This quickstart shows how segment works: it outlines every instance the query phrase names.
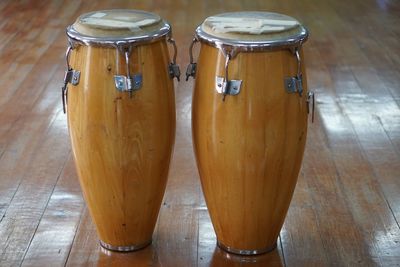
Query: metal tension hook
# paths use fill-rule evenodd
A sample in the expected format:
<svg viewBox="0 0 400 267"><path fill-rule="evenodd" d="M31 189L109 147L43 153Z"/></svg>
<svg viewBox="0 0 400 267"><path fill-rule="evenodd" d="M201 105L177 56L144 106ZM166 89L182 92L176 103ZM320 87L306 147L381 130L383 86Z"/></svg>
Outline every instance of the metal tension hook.
<svg viewBox="0 0 400 267"><path fill-rule="evenodd" d="M284 80L285 87L287 92L290 93L298 93L301 97L303 90L302 78L301 65L301 58L299 53L299 49L300 48L296 47L293 52L295 56L297 63L297 72L296 76L288 77L287 76Z"/></svg>
<svg viewBox="0 0 400 267"><path fill-rule="evenodd" d="M216 91L221 94L223 94L223 96L222 100L225 101L226 94L227 95L236 95L240 93L241 86L242 82L242 80L229 80L228 75L229 63L232 57L230 53L224 53L226 59L225 62L224 69L225 67L225 72L224 77L217 76L216 79Z"/></svg>
<svg viewBox="0 0 400 267"><path fill-rule="evenodd" d="M180 81L180 74L181 74L179 66L176 64L177 52L177 47L175 41L172 37L169 36L167 40L167 42L173 45L174 50L174 54L173 59L171 63L169 63L168 69L170 78L173 79L173 78L177 78L178 81Z"/></svg>
<svg viewBox="0 0 400 267"><path fill-rule="evenodd" d="M114 78L116 89L123 92L125 91L129 92L130 98L132 95L132 91L135 91L140 89L142 85L142 74L140 73L134 74L136 75L131 76L130 69L130 55L132 50L132 46L128 46L130 47L123 47L123 49L125 60L126 72L126 76L122 75L115 75Z"/></svg>
<svg viewBox="0 0 400 267"><path fill-rule="evenodd" d="M311 114L312 119L311 120L313 124L314 120L315 106L315 95L313 91L309 91L307 95L307 101L306 99L307 105L307 114L311 113L310 112L310 102L312 106L311 110L311 112L312 116Z"/></svg>
<svg viewBox="0 0 400 267"><path fill-rule="evenodd" d="M197 67L197 63L194 62L193 55L193 47L196 42L198 42L199 41L195 38L193 38L192 42L189 48L189 52L190 62L187 68L186 73L186 80L187 82L190 76L194 78L195 78L196 74Z"/></svg>
<svg viewBox="0 0 400 267"><path fill-rule="evenodd" d="M64 84L61 89L62 91L62 102L64 115L66 113L66 109L68 92L68 88L67 86L69 82L73 85L77 85L79 83L80 77L80 71L74 70L72 68L69 63L70 54L73 48L71 44L69 44L66 51L66 61L67 69L64 76Z"/></svg>

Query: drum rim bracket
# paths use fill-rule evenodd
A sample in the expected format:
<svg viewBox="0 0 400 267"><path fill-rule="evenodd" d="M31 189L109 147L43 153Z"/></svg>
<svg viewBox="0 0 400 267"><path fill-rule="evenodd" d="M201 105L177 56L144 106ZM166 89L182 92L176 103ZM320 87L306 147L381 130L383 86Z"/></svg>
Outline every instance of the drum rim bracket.
<svg viewBox="0 0 400 267"><path fill-rule="evenodd" d="M297 71L295 76L287 77L284 78L284 84L285 88L288 93L298 93L300 97L301 95L302 97L303 89L303 81L301 67L302 62L301 59L299 52L299 47L294 48L290 50L294 55L297 63Z"/></svg>
<svg viewBox="0 0 400 267"><path fill-rule="evenodd" d="M69 43L67 48L65 57L66 59L66 63L67 69L65 73L63 81L64 83L61 89L62 98L63 112L65 115L66 111L67 102L68 94L68 83L70 83L75 86L79 84L80 78L80 72L81 71L72 69L69 62L71 52L74 48L74 45L71 43Z"/></svg>
<svg viewBox="0 0 400 267"><path fill-rule="evenodd" d="M125 60L126 72L126 76L124 75L117 75L119 74L114 75L114 80L116 89L121 92L129 92L130 96L132 96L132 91L136 91L140 89L142 86L143 81L141 73L137 73L132 76L130 72L130 57L132 50L135 47L131 46L125 46L127 47L122 47L116 51L122 52L120 51L122 51L124 55Z"/></svg>
<svg viewBox="0 0 400 267"><path fill-rule="evenodd" d="M168 34L167 42L171 44L173 46L174 52L172 62L169 63L168 68L168 72L171 79L176 78L179 83L180 79L180 76L181 74L179 66L176 62L177 54L177 47L175 41L172 37L171 31L169 35Z"/></svg>
<svg viewBox="0 0 400 267"><path fill-rule="evenodd" d="M216 86L216 91L221 94L228 95L236 95L240 93L242 82L242 80L228 80L227 84L226 82L225 84L225 78L223 77L217 76L215 80Z"/></svg>
<svg viewBox="0 0 400 267"><path fill-rule="evenodd" d="M190 62L187 67L186 74L186 81L188 81L189 77L193 77L194 80L196 78L197 64L198 63L194 62L193 54L193 50L194 44L198 42L198 40L195 36L192 41L189 47L189 54Z"/></svg>
<svg viewBox="0 0 400 267"><path fill-rule="evenodd" d="M225 75L224 77L218 76L216 76L216 86L215 88L218 93L223 95L222 101L226 101L225 100L226 95L233 95L231 96L237 95L240 93L242 82L242 80L229 80L228 75L229 63L231 59L231 55L228 51L228 53L224 53L224 55L226 59L224 69L225 67Z"/></svg>

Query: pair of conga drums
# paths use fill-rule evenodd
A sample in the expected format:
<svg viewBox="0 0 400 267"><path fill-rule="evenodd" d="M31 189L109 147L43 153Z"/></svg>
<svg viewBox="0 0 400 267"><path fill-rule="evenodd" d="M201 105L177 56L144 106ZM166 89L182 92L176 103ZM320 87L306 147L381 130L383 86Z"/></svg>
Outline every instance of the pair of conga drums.
<svg viewBox="0 0 400 267"><path fill-rule="evenodd" d="M230 252L249 255L263 253L274 248L294 190L303 154L306 138L309 95L305 81L301 47L308 35L307 30L291 17L268 12L237 12L208 17L197 29L190 50L191 61L186 76L196 76L192 108L193 143L203 191L220 247ZM136 250L150 244L166 185L175 132L175 112L173 78L180 75L176 60L176 47L172 37L170 25L156 14L132 10L109 10L84 14L72 25L67 28L69 43L67 54L68 69L64 78L63 103L68 103L68 122L74 158L84 196L103 247L118 251ZM193 62L192 49L195 42L201 42L198 64ZM175 54L170 62L167 41L173 44ZM73 85L67 90L67 83Z"/></svg>

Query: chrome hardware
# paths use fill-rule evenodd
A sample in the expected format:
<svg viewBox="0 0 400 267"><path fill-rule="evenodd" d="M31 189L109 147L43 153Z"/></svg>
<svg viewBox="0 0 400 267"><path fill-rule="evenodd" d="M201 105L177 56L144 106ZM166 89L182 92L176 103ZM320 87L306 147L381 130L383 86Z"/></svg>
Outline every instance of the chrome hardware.
<svg viewBox="0 0 400 267"><path fill-rule="evenodd" d="M201 25L197 27L195 34L195 38L202 43L207 44L222 50L222 49L235 48L235 54L231 54L231 59L232 59L240 52L270 51L280 50L293 47L300 47L303 43L307 41L309 35L309 31L303 26L299 24L299 32L292 34L286 38L277 38L257 41L239 40L229 38L225 38L212 35L204 31Z"/></svg>
<svg viewBox="0 0 400 267"><path fill-rule="evenodd" d="M226 94L232 95L236 95L240 93L240 91L242 80L230 80L226 86L225 83L225 79L222 77L216 77L216 89L218 93L223 94L225 93L224 98Z"/></svg>
<svg viewBox="0 0 400 267"><path fill-rule="evenodd" d="M186 73L186 80L187 82L190 76L194 78L195 78L196 74L197 67L197 63L194 62L193 55L193 47L196 42L198 42L199 41L195 38L194 38L189 48L189 52L190 62L187 68Z"/></svg>
<svg viewBox="0 0 400 267"><path fill-rule="evenodd" d="M299 93L300 97L301 96L303 91L302 79L301 64L301 60L298 47L294 48L293 52L296 58L297 64L297 72L296 76L292 77L286 77L284 80L284 84L287 92L290 93Z"/></svg>
<svg viewBox="0 0 400 267"><path fill-rule="evenodd" d="M312 106L311 111L312 120L312 124L314 121L315 105L315 96L314 92L310 91L309 93L308 91L307 97L307 101L306 99L307 105L307 114L311 113L310 112L310 102Z"/></svg>
<svg viewBox="0 0 400 267"><path fill-rule="evenodd" d="M298 92L301 96L303 90L302 85L302 77L299 78L295 77L286 77L284 80L285 87L287 92L290 93L294 93Z"/></svg>
<svg viewBox="0 0 400 267"><path fill-rule="evenodd" d="M79 32L75 27L76 24L68 26L66 30L67 35L70 42L79 45L93 46L100 47L118 47L122 44L134 45L145 44L153 43L164 39L171 31L171 27L169 23L162 19L157 15L148 12L136 10L128 10L130 11L125 10L113 10L118 12L123 11L123 13L129 12L135 16L153 18L157 21L160 21L156 25L137 32L134 30L131 35L124 35L101 37L96 37ZM83 14L79 18L87 18L98 12L97 11L89 13Z"/></svg>
<svg viewBox="0 0 400 267"><path fill-rule="evenodd" d="M174 63L170 63L168 67L169 71L169 74L171 79L176 78L177 78L177 81L180 81L180 69L178 65Z"/></svg>
<svg viewBox="0 0 400 267"><path fill-rule="evenodd" d="M170 62L168 68L169 74L171 79L176 78L177 78L178 81L180 81L180 76L181 74L179 66L176 64L177 52L177 47L174 39L169 36L167 40L167 42L171 43L173 46L174 50L174 54L173 59L171 63Z"/></svg>
<svg viewBox="0 0 400 267"><path fill-rule="evenodd" d="M240 52L244 52L238 47L236 47L223 44L217 44L217 46L216 46L222 53L226 58L229 54L230 60L233 60Z"/></svg>
<svg viewBox="0 0 400 267"><path fill-rule="evenodd" d="M80 76L80 71L74 70L71 69L71 70L65 72L64 81L64 83L72 83L70 84L75 85L79 84Z"/></svg>
<svg viewBox="0 0 400 267"><path fill-rule="evenodd" d="M231 56L228 52L225 56L226 57L225 66L225 77L221 77L217 76L216 79L216 91L221 94L223 94L223 96L222 100L225 101L226 94L227 95L236 95L240 93L241 86L242 82L242 80L229 80L228 77L228 69Z"/></svg>
<svg viewBox="0 0 400 267"><path fill-rule="evenodd" d="M186 71L186 80L187 82L190 76L191 76L195 79L197 68L197 63L189 63L189 64Z"/></svg>
<svg viewBox="0 0 400 267"><path fill-rule="evenodd" d="M115 86L117 90L121 91L122 92L129 92L131 98L132 94L132 91L135 91L140 89L142 85L142 74L140 73L134 74L136 75L131 76L130 71L130 62L129 58L132 50L132 46L129 46L125 47L119 47L124 50L125 59L126 71L126 76L122 75L114 75Z"/></svg>
<svg viewBox="0 0 400 267"><path fill-rule="evenodd" d="M80 76L80 71L74 70L71 67L69 63L69 59L71 50L73 49L71 44L69 44L67 48L66 55L66 59L67 71L65 72L64 79L64 84L61 89L62 91L62 98L63 110L64 114L66 113L66 109L68 92L68 86L67 88L68 83L70 83L75 86L79 84Z"/></svg>
<svg viewBox="0 0 400 267"><path fill-rule="evenodd" d="M142 74L138 73L140 74L136 74L131 78L127 78L126 76L120 75L115 75L114 78L116 88L120 91L127 91L129 92L137 90L141 88L142 82Z"/></svg>
<svg viewBox="0 0 400 267"><path fill-rule="evenodd" d="M256 255L266 253L275 249L276 247L276 243L275 243L270 247L254 250L248 250L238 249L228 246L225 245L218 240L217 239L217 243L218 247L219 247L225 251L236 254L241 255Z"/></svg>
<svg viewBox="0 0 400 267"><path fill-rule="evenodd" d="M109 244L101 240L100 241L100 245L104 248L108 250L122 252L126 252L139 250L151 244L152 240L151 239L146 242L139 244L130 245L126 246L117 246Z"/></svg>

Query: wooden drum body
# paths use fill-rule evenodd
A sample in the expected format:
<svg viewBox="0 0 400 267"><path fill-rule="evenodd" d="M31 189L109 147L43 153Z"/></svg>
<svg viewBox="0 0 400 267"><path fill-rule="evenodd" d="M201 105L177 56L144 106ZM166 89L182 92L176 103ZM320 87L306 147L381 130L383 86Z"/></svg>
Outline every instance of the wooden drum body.
<svg viewBox="0 0 400 267"><path fill-rule="evenodd" d="M193 96L192 117L193 143L203 191L210 215L217 237L219 246L230 252L241 254L257 254L266 252L274 248L294 191L303 155L306 140L308 103L304 64L301 65L303 91L290 93L285 88L285 78L296 75L298 63L291 50L275 48L268 51L242 51L230 57L228 73L229 80L241 80L240 93L236 95L218 93L216 89L219 85L216 77L225 77L225 63L230 50L225 50L210 43L207 35L197 30L197 39L202 42L197 67L195 87Z"/></svg>
<svg viewBox="0 0 400 267"><path fill-rule="evenodd" d="M126 251L139 249L150 243L165 189L175 134L175 111L173 82L168 73L169 55L165 37L148 43L130 44L125 45L124 49L129 49L128 59L129 73L134 74L141 73L142 83L140 89L131 92L116 90L115 75L127 75L126 60L122 49L111 47L91 45L77 45L71 54L70 62L72 69L81 71L79 84L68 89L68 122L74 157L83 193L88 207L103 246L111 250Z"/></svg>

